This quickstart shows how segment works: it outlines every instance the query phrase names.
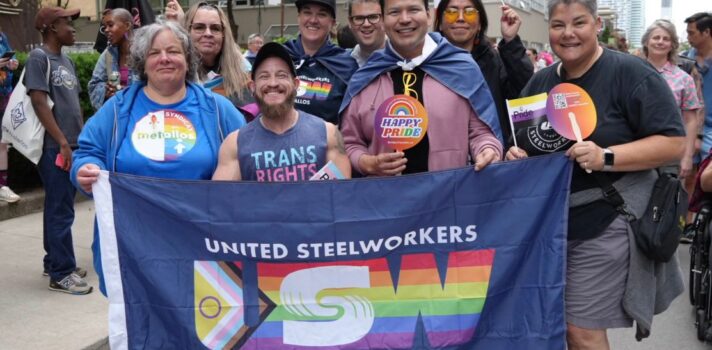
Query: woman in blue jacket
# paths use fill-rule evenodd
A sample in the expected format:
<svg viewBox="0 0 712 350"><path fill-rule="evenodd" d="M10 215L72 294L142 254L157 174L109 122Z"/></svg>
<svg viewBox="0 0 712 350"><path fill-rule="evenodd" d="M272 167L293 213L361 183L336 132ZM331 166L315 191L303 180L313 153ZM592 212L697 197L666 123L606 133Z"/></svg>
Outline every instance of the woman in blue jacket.
<svg viewBox="0 0 712 350"><path fill-rule="evenodd" d="M139 75L141 81L117 93L114 98L106 102L88 122L79 137L79 149L74 152L70 176L76 187L89 196L100 170L174 179L210 179L217 165L217 157L220 145L225 136L245 124L244 116L226 99L209 91L195 83L197 60L189 35L178 23L168 21L155 23L137 30L132 43L130 62L132 67ZM99 238L95 228L95 240L93 246L95 268L99 276L101 290L105 294L98 244Z"/></svg>

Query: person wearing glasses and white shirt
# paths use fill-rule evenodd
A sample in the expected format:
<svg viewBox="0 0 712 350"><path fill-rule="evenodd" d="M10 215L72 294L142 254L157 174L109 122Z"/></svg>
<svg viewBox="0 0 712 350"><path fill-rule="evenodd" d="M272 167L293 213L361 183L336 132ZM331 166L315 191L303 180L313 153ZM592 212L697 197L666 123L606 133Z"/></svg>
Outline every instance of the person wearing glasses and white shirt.
<svg viewBox="0 0 712 350"><path fill-rule="evenodd" d="M357 61L359 67L364 66L372 53L377 50L384 48L386 35L383 27L382 16L382 11L379 0L351 0L348 2L349 24L358 44L351 52L351 56Z"/></svg>

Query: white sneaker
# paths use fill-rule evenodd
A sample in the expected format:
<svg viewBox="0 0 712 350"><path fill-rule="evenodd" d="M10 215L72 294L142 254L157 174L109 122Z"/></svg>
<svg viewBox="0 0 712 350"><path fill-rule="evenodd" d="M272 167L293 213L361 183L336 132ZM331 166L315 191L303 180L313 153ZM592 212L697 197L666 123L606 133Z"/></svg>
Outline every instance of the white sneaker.
<svg viewBox="0 0 712 350"><path fill-rule="evenodd" d="M13 203L18 201L22 198L20 196L13 192L10 188L6 186L2 186L1 188L0 186L0 200L7 201L5 202Z"/></svg>

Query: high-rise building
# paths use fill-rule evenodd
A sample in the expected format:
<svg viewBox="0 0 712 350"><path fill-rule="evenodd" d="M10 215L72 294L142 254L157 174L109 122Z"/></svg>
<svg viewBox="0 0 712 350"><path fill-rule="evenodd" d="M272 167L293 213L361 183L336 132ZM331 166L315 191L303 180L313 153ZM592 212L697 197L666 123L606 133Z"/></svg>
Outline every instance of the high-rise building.
<svg viewBox="0 0 712 350"><path fill-rule="evenodd" d="M640 41L645 28L645 2L642 0L601 0L597 2L599 7L605 7L614 10L616 13L615 27L624 33L630 47L641 47Z"/></svg>
<svg viewBox="0 0 712 350"><path fill-rule="evenodd" d="M661 17L662 19L671 20L672 18L672 0L662 0L661 5Z"/></svg>
<svg viewBox="0 0 712 350"><path fill-rule="evenodd" d="M630 8L629 17L630 15L629 27L625 30L628 34L628 42L631 47L641 47L641 42L642 36L645 30L645 2L642 0L630 0Z"/></svg>

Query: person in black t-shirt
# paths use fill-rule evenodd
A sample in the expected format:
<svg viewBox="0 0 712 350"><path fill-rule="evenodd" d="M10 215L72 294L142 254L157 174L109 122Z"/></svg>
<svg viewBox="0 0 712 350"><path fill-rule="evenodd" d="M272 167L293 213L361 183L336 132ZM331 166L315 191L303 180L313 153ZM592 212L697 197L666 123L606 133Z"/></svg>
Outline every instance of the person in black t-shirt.
<svg viewBox="0 0 712 350"><path fill-rule="evenodd" d="M589 93L595 106L598 120L594 132L581 142L568 142L557 134L547 141L559 146L552 149L536 144L543 141L532 137L507 151L506 159L510 160L553 151L566 150L566 155L576 162L571 187L567 259L567 283L565 296L568 348L573 349L608 349L607 328L631 327L634 319L642 329L651 323L655 305L667 305L683 290L678 266L659 268L643 256L630 241L632 231L625 217L603 198L597 176L607 177L624 199L629 210L638 218L644 212L657 174L651 169L680 160L684 149L684 134L679 109L667 84L657 72L639 58L602 48L597 41L597 33L601 26L601 20L596 14L596 2L591 0L549 1L549 34L551 47L562 61L538 72L521 92L524 97L550 91L557 84L565 82L577 85ZM655 284L656 278L667 282L665 293L661 295ZM674 257L669 264L678 264Z"/></svg>

